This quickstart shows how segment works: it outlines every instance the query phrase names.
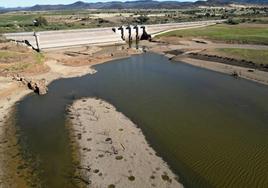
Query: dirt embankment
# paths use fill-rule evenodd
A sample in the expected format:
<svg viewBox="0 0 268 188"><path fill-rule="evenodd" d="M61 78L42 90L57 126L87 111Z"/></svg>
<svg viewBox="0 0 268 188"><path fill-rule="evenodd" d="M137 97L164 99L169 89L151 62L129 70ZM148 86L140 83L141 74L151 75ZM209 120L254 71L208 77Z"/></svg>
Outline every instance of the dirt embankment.
<svg viewBox="0 0 268 188"><path fill-rule="evenodd" d="M150 50L156 53L162 54L166 56L171 60L175 60L211 70L228 74L236 77L240 77L264 84L268 85L268 68L267 64L260 64L250 61L250 60L227 57L215 52L215 49L220 48L228 48L251 49L268 50L268 46L258 45L227 44L217 43L201 39L193 39L189 40L183 39L176 37L165 37L155 41L154 43L146 43Z"/></svg>
<svg viewBox="0 0 268 188"><path fill-rule="evenodd" d="M128 47L124 45L119 45L117 46L111 46L99 47L95 46L91 47L84 47L72 49L61 50L54 52L47 52L46 55L49 59L58 61L65 65L72 66L94 65L105 62L110 60L127 57L131 55L140 53L141 52L133 49L126 48Z"/></svg>
<svg viewBox="0 0 268 188"><path fill-rule="evenodd" d="M268 64L258 64L248 60L242 59L237 59L229 57L219 55L215 55L204 53L190 53L187 55L191 58L203 60L210 61L227 64L237 66L253 69L260 70L260 71L264 71L268 72Z"/></svg>
<svg viewBox="0 0 268 188"><path fill-rule="evenodd" d="M224 64L238 66L250 69L254 69L268 72L268 63L267 65L263 64L258 64L253 62L249 60L241 59L237 59L229 57L213 54L213 52L205 51L203 50L199 52L193 52L185 50L173 50L169 51L164 51L165 54L170 57L176 57L174 56L184 55L184 56L189 58L207 61L222 63Z"/></svg>

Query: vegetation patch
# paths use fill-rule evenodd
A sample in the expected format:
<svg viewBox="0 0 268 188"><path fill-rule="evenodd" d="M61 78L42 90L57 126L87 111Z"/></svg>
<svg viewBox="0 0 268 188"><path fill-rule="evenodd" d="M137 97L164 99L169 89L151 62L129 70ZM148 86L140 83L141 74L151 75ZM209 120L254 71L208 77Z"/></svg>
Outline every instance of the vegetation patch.
<svg viewBox="0 0 268 188"><path fill-rule="evenodd" d="M92 171L95 173L98 173L99 171L100 170L96 169Z"/></svg>
<svg viewBox="0 0 268 188"><path fill-rule="evenodd" d="M36 61L36 63L41 64L44 62L45 58L43 54L41 53L34 52L34 56Z"/></svg>
<svg viewBox="0 0 268 188"><path fill-rule="evenodd" d="M233 8L227 9L223 8L219 9L211 8L199 9L201 8L177 9L134 9L122 10L124 9L82 10L77 11L76 9L69 10L39 11L25 11L9 12L0 14L0 33L31 31L55 30L72 29L88 28L107 27L111 27L123 25L152 24L181 22L223 19L228 19L227 24L246 23L268 23L266 17L267 17L268 9L259 7L253 7L251 8L239 8L235 9Z"/></svg>
<svg viewBox="0 0 268 188"><path fill-rule="evenodd" d="M45 59L44 55L31 50L25 47L17 45L10 43L0 43L0 74L4 76L11 73L33 73L38 74L36 73L44 72L48 70L48 68L44 63Z"/></svg>
<svg viewBox="0 0 268 188"><path fill-rule="evenodd" d="M115 188L115 185L113 184L111 184L107 187L110 188Z"/></svg>
<svg viewBox="0 0 268 188"><path fill-rule="evenodd" d="M254 63L259 64L268 65L268 50L264 50L248 49L230 48L219 48L221 49L217 49L217 50L221 55L238 59L244 60L251 61Z"/></svg>
<svg viewBox="0 0 268 188"><path fill-rule="evenodd" d="M127 178L131 181L134 181L135 179L135 177L134 176L130 176Z"/></svg>
<svg viewBox="0 0 268 188"><path fill-rule="evenodd" d="M6 60L15 56L17 55L13 52L9 51L0 51L0 58L2 62L3 60L6 61Z"/></svg>
<svg viewBox="0 0 268 188"><path fill-rule="evenodd" d="M213 40L225 42L230 43L253 44L262 44L267 45L268 43L268 29L267 25L263 24L243 24L235 25L219 24L221 25L216 25L207 27L191 29L173 31L159 35L158 37L165 36L181 37L190 38L198 37Z"/></svg>
<svg viewBox="0 0 268 188"><path fill-rule="evenodd" d="M123 156L116 156L115 159L118 160L122 160L123 158Z"/></svg>

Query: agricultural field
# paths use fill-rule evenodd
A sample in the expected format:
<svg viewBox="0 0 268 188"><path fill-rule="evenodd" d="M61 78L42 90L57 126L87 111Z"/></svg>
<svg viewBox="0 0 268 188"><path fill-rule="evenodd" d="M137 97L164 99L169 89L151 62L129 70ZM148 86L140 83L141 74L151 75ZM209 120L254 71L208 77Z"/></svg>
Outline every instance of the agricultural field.
<svg viewBox="0 0 268 188"><path fill-rule="evenodd" d="M182 22L214 19L236 18L236 21L243 22L268 23L266 9L257 11L245 9L242 12L231 9L195 8L193 9L150 9L146 10L130 9L125 9L121 10L117 9L105 10L97 10L93 9L87 10L71 10L49 11L23 11L0 13L0 33L13 32L33 31L52 30L70 29L89 28L116 26L131 24L156 24L163 23ZM41 17L47 21L36 26L33 22L36 19L40 18Z"/></svg>
<svg viewBox="0 0 268 188"><path fill-rule="evenodd" d="M179 11L173 11L169 10L163 11L140 11L136 10L121 11L121 12L114 10L97 11L93 10L83 10L81 11L50 11L28 12L16 12L0 14L0 33L13 32L33 31L52 30L70 29L91 28L103 27L116 26L130 24L147 24L162 23L195 20L188 15L184 14ZM44 24L40 24L37 28L32 21L40 17L44 18L47 22Z"/></svg>

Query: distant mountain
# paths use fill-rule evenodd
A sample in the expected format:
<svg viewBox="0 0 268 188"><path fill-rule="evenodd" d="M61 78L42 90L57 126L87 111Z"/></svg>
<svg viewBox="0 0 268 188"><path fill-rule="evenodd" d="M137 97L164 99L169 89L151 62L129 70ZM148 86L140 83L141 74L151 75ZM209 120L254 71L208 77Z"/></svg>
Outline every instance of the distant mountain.
<svg viewBox="0 0 268 188"><path fill-rule="evenodd" d="M34 11L47 10L60 10L65 9L63 10L80 9L146 9L167 8L167 9L174 8L178 8L187 6L191 6L193 4L190 2L166 1L162 2L151 0L140 0L136 1L130 1L122 2L120 1L106 2L88 3L80 1L67 5L36 5L32 7L26 8L26 10Z"/></svg>
<svg viewBox="0 0 268 188"><path fill-rule="evenodd" d="M24 8L18 7L19 8L2 9L0 6L0 12L7 11L21 10L30 11L34 11L55 10L64 10L87 9L167 9L182 8L186 8L204 5L211 6L216 5L214 6L221 5L227 5L232 3L247 4L264 4L268 5L268 0L212 0L192 2L186 2L190 0L185 0L185 2L175 1L167 1L145 0L138 0L136 1L128 1L124 2L120 1L105 2L89 3L81 1L78 1L72 4L66 5L58 4L60 5L36 5L32 7L28 7Z"/></svg>
<svg viewBox="0 0 268 188"><path fill-rule="evenodd" d="M198 5L206 5L210 6L217 5L223 5L234 4L232 3L237 4L244 4L261 5L268 5L268 0L208 0L206 1L198 1L193 4Z"/></svg>
<svg viewBox="0 0 268 188"><path fill-rule="evenodd" d="M240 3L255 4L268 4L268 0L233 0L234 3Z"/></svg>

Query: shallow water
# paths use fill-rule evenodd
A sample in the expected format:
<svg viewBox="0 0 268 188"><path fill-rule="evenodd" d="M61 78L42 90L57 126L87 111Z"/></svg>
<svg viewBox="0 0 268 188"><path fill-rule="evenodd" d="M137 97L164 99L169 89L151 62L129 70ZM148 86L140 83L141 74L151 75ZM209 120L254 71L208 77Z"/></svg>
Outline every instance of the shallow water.
<svg viewBox="0 0 268 188"><path fill-rule="evenodd" d="M98 72L94 75L88 75L78 78L55 80L49 87L49 94L40 97L33 94L28 96L17 105L16 123L21 132L21 143L24 149L26 158L31 158L39 171L44 187L72 187L69 177L73 170L71 163L71 158L68 135L65 125L65 111L66 105L71 104L73 100L83 97L96 97L101 98L111 103L138 125L143 131L147 139L160 156L164 158L179 177L181 182L187 187L268 187L268 87L241 79L235 79L230 76L202 69L178 62L173 62L162 56L148 53L95 66Z"/></svg>

